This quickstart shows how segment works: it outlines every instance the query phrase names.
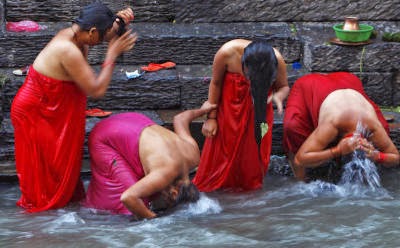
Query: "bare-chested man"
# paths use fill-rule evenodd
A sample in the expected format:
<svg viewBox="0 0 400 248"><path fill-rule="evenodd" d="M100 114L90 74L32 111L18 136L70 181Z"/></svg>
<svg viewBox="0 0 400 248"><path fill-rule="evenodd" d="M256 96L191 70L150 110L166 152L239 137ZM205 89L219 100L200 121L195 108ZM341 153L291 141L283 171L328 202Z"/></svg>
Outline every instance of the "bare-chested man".
<svg viewBox="0 0 400 248"><path fill-rule="evenodd" d="M93 129L89 138L89 149L91 160L92 179L88 188L85 206L121 214L133 214L138 218L153 218L157 216L149 207L149 203L157 192L167 202L168 208L181 201L192 201L197 200L199 196L196 187L190 182L189 173L198 164L200 157L200 151L197 143L190 134L189 125L192 120L216 108L216 104L210 104L206 101L200 109L188 110L174 116L174 132L156 124L149 118L139 113L124 113L114 115L98 123Z"/></svg>
<svg viewBox="0 0 400 248"><path fill-rule="evenodd" d="M387 167L399 165L399 153L388 134L388 125L377 105L368 98L363 89L361 81L353 74L341 72L324 75L320 74L312 74L304 76L295 82L288 99L284 120L284 146L296 178L304 180L306 168L314 168L334 158L349 154L358 149L365 151L366 157ZM359 122L369 133L368 137L352 138Z"/></svg>

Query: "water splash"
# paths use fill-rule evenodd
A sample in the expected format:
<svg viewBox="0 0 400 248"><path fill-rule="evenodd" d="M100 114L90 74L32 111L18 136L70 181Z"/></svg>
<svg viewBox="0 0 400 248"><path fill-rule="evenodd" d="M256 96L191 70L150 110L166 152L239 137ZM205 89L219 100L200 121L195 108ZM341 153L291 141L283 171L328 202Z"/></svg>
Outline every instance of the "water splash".
<svg viewBox="0 0 400 248"><path fill-rule="evenodd" d="M365 152L362 150L356 150L352 155L351 161L345 164L343 168L343 173L339 184L345 185L348 184L363 185L367 185L370 189L375 190L381 187L380 178L375 163L373 162L365 156ZM361 121L358 121L353 137L356 139L360 137L369 138L371 135L371 133L367 127L363 125Z"/></svg>
<svg viewBox="0 0 400 248"><path fill-rule="evenodd" d="M187 215L194 216L208 214L216 214L221 212L222 208L218 201L218 200L211 198L207 197L204 193L200 193L200 198L197 202L188 204L187 208L180 211L185 215Z"/></svg>
<svg viewBox="0 0 400 248"><path fill-rule="evenodd" d="M313 196L314 197L324 195L335 195L341 197L368 197L373 195L375 197L390 197L387 191L382 187L379 173L374 162L367 158L363 150L357 150L348 156L350 162L344 163L342 175L337 185L318 180L302 187L301 188L302 193ZM352 138L357 139L361 137L368 138L372 135L369 129L359 121L353 134Z"/></svg>
<svg viewBox="0 0 400 248"><path fill-rule="evenodd" d="M341 179L339 184L343 185L352 184L363 186L364 185L368 186L371 190L375 190L381 187L380 177L376 165L372 161L365 157L364 151L355 151L353 154L352 160L344 165L343 169L344 169Z"/></svg>

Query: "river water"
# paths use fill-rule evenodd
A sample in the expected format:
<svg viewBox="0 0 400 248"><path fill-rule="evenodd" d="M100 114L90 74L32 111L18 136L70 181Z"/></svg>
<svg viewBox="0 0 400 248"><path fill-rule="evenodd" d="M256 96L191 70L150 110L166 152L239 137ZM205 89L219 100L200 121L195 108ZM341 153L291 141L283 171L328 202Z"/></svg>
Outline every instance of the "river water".
<svg viewBox="0 0 400 248"><path fill-rule="evenodd" d="M19 196L18 184L0 184L0 247L91 247L258 247L400 247L400 190L399 183L400 173L398 169L380 169L377 184L340 183L336 185L320 181L308 183L298 182L292 177L273 175L266 176L263 189L254 192L240 193L218 192L203 194L197 203L180 206L169 213L153 220L135 221L126 216L113 215L94 213L77 205L62 209L33 214L28 214L14 205ZM274 156L271 160L281 159Z"/></svg>

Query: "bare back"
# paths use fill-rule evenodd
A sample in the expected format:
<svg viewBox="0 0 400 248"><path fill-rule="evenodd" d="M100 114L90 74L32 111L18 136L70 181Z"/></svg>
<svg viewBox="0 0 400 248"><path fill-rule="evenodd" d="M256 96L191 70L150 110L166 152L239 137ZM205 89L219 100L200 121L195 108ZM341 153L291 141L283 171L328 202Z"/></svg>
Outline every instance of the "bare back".
<svg viewBox="0 0 400 248"><path fill-rule="evenodd" d="M372 105L357 91L350 89L342 89L331 92L321 105L319 113L318 126L307 139L300 148L296 156L300 161L304 159L305 154L321 151L327 148L331 143L339 141L347 135L355 132L359 121L370 132L370 136L366 138L380 151L389 153L398 152L396 148L380 122Z"/></svg>
<svg viewBox="0 0 400 248"><path fill-rule="evenodd" d="M337 90L328 95L320 107L318 123L319 126L328 123L330 123L337 128L340 134L344 135L354 132L358 122L360 122L368 127L369 131L374 132L378 129L383 127L379 121L374 108L359 92L351 89L340 89L342 90Z"/></svg>
<svg viewBox="0 0 400 248"><path fill-rule="evenodd" d="M175 178L184 175L188 175L189 171L195 167L197 161L195 161L198 156L198 148L192 145L181 138L175 133L165 128L158 125L153 125L144 129L142 132L139 143L139 155L146 175L154 171L162 171Z"/></svg>

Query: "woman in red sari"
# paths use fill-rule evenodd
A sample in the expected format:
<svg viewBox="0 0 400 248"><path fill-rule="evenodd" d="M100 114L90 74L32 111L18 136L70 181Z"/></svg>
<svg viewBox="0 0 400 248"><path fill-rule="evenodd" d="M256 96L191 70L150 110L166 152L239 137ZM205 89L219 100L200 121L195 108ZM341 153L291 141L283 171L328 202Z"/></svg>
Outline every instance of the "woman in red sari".
<svg viewBox="0 0 400 248"><path fill-rule="evenodd" d="M61 30L55 36L39 54L30 68L24 83L13 100L11 111L11 119L14 127L16 168L22 194L17 204L30 212L34 212L63 207L75 196L76 200L84 196L82 184L79 180L85 131L85 119L86 97L101 97L106 91L111 79L115 60L120 54L133 48L137 37L129 31L119 35L117 31L127 23L133 19L133 12L130 8L120 11L116 17L107 6L97 2L83 8L79 17L71 27ZM100 44L104 40L109 41L107 52L101 71L97 76L87 61L88 47Z"/></svg>
<svg viewBox="0 0 400 248"><path fill-rule="evenodd" d="M226 43L219 49L214 58L212 78L209 89L208 102L218 104L217 110L210 112L202 130L203 134L207 137L203 148L200 163L195 177L193 181L200 191L211 191L222 188L237 191L258 189L262 187L263 179L267 171L271 149L272 137L273 111L271 99L276 103L279 113L282 113L282 103L289 93L287 78L286 65L282 56L279 51L273 48L265 41L253 41L241 39L236 39Z"/></svg>

